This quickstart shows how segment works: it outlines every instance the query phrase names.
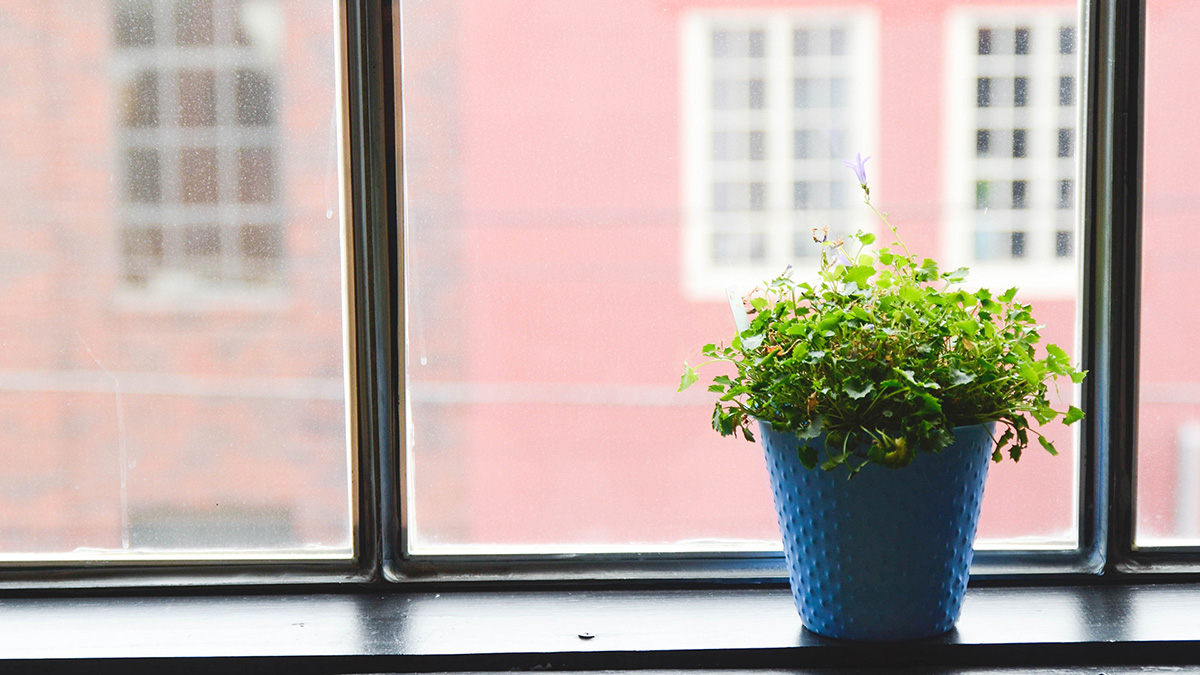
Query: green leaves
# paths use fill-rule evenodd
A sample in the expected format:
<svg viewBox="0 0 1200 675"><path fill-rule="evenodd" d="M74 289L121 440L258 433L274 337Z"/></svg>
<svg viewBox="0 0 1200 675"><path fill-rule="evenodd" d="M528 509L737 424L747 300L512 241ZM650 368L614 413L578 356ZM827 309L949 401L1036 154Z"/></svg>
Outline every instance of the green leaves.
<svg viewBox="0 0 1200 675"><path fill-rule="evenodd" d="M819 273L811 280L793 280L789 272L763 285L750 300L750 327L734 336L727 346L708 344L700 350L731 373L715 376L708 388L717 398L711 424L721 435L752 439L756 419L800 437L799 459L806 467L857 471L870 462L896 468L918 460L921 453L939 451L952 441L953 427L996 421L997 444L992 459L1018 459L1034 436L1047 452L1057 452L1037 425L1077 422L1085 413L1071 405L1062 413L1050 397L1050 387L1064 381L1081 382L1087 373L1075 370L1066 351L1055 345L1040 346L1040 329L1029 305L1017 302L1015 287L996 297L986 289L968 291L956 286L968 276L966 267L943 273L935 260L916 258L897 238L891 247L868 251L876 236L862 232L849 236L850 245L827 241ZM684 391L698 380L697 370L686 363L678 390ZM828 452L822 459L808 442L823 437Z"/></svg>

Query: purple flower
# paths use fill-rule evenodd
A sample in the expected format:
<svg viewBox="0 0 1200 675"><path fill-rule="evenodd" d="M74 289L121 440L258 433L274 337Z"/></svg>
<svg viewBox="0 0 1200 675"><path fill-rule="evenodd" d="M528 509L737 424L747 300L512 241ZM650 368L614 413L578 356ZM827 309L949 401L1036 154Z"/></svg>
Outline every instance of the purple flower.
<svg viewBox="0 0 1200 675"><path fill-rule="evenodd" d="M852 169L854 172L861 186L866 186L867 182L865 170L865 164L871 157L863 158L860 153L856 153L856 157L854 161L844 161L844 165Z"/></svg>
<svg viewBox="0 0 1200 675"><path fill-rule="evenodd" d="M841 244L838 244L833 247L836 262L846 267L851 267L855 265L844 252Z"/></svg>

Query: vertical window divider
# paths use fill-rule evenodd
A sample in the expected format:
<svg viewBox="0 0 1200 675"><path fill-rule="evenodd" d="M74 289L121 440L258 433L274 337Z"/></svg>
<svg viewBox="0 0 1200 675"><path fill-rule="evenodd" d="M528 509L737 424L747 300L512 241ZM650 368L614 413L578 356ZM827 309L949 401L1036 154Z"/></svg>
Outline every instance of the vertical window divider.
<svg viewBox="0 0 1200 675"><path fill-rule="evenodd" d="M1089 231L1084 271L1084 365L1093 372L1085 395L1089 414L1084 431L1090 466L1083 467L1085 544L1099 555L1103 552L1105 573L1132 572L1136 497L1137 388L1141 242L1142 112L1145 0L1093 0L1088 66L1089 110L1086 116L1088 153L1085 223Z"/></svg>
<svg viewBox="0 0 1200 675"><path fill-rule="evenodd" d="M355 556L360 570L368 580L377 581L389 561L396 556L400 531L396 474L399 399L403 396L400 343L403 329L395 318L403 315L403 294L398 282L397 210L392 207L396 202L393 121L397 118L390 96L392 77L389 30L384 26L389 14L388 0L345 0L345 117L350 167L349 190L352 256L353 316L351 325L355 335L358 455L354 463L354 487L356 491Z"/></svg>
<svg viewBox="0 0 1200 675"><path fill-rule="evenodd" d="M1110 463L1109 570L1132 571L1135 542L1137 471L1139 345L1142 242L1142 168L1145 0L1118 0L1114 11L1112 53L1107 62L1114 67L1112 97L1113 126L1105 136L1114 144L1110 160L1112 188L1111 234L1113 239L1111 275L1109 279L1113 294L1109 325L1113 332L1113 359L1109 364L1113 385L1109 414L1109 446L1107 456Z"/></svg>

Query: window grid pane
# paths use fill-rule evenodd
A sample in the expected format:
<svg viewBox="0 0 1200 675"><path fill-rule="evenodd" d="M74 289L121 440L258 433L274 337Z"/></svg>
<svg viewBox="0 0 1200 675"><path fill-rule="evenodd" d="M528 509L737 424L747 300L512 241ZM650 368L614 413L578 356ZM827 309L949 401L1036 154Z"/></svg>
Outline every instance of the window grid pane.
<svg viewBox="0 0 1200 675"><path fill-rule="evenodd" d="M0 10L0 24L20 27L3 33L5 87L0 88L0 146L7 190L1 230L0 344L0 564L72 565L212 562L219 569L235 558L249 564L327 561L345 569L353 556L347 392L342 234L336 6L319 0L49 0ZM238 162L244 148L247 166L250 202L239 201ZM288 46L304 43L304 59L289 58ZM280 81L296 88L293 97L280 96ZM285 147L298 158L284 167ZM304 120L288 129L280 120Z"/></svg>

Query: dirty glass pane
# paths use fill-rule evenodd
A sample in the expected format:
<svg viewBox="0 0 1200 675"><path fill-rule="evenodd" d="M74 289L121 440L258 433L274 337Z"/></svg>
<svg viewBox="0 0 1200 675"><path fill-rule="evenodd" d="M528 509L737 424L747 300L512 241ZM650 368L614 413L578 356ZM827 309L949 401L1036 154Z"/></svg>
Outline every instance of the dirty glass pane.
<svg viewBox="0 0 1200 675"><path fill-rule="evenodd" d="M337 100L335 3L314 0L113 0L81 3L52 0L27 8L0 9L0 25L21 25L0 37L6 84L0 88L0 467L0 560L186 557L347 557L351 549L347 388Z"/></svg>
<svg viewBox="0 0 1200 675"><path fill-rule="evenodd" d="M1200 7L1175 0L1150 0L1147 4L1145 79L1144 176L1139 410L1138 425L1136 543L1140 546L1200 545L1200 363L1193 339L1200 327L1200 311L1192 300L1191 286L1198 280L1191 261L1197 253L1197 242L1193 204L1197 200L1200 172L1194 164L1176 161L1200 150L1200 131L1187 113L1190 88L1179 86L1200 76L1200 54L1184 22L1200 20Z"/></svg>
<svg viewBox="0 0 1200 675"><path fill-rule="evenodd" d="M1077 4L1062 1L1027 5L880 0L857 5L665 3L654 0L579 0L567 11L555 0L402 0L403 81L410 482L410 544L415 552L690 550L761 550L779 546L761 450L739 440L723 440L708 427L713 401L703 390L675 394L684 361L699 362L699 347L734 335L725 287L748 289L790 266L810 274L818 258L811 231L827 227L834 236L877 226L842 161L867 154L873 199L891 212L911 248L951 266L972 266L972 283L1003 291L1015 284L1034 309L1047 339L1074 353L1077 279ZM1032 447L1020 463L994 466L984 507L981 545L1014 548L1072 548L1076 540L1076 454L1072 434L1054 429L1059 458ZM1059 403L1065 408L1075 393L1065 384Z"/></svg>

